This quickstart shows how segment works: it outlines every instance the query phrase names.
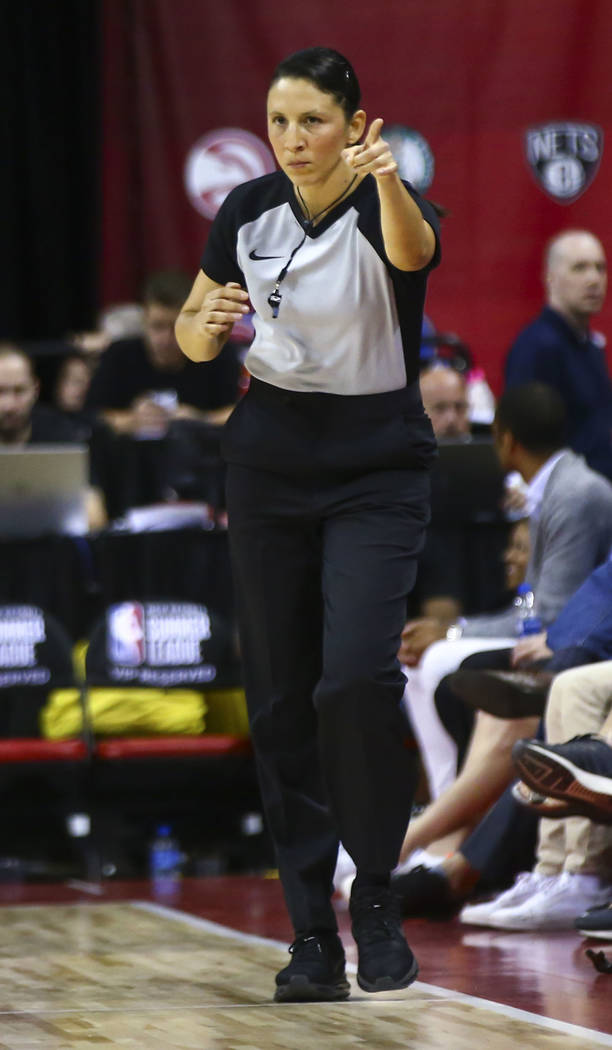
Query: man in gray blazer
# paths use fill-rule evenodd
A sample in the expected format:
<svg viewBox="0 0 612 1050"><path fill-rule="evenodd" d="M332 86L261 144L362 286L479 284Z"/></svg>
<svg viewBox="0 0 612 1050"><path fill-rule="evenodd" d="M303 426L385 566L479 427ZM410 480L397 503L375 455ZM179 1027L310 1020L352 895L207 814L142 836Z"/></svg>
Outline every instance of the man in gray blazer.
<svg viewBox="0 0 612 1050"><path fill-rule="evenodd" d="M588 468L583 459L564 447L565 417L563 402L556 391L542 383L530 383L507 390L498 401L494 426L495 446L504 471L518 470L527 484L531 551L526 577L535 595L537 613L545 630L593 569L608 556L612 543L612 486L606 478ZM399 658L410 671L405 700L429 780L431 796L436 797L453 780L456 772L456 746L442 725L435 708L434 693L441 678L455 670L468 655L488 649L511 649L516 642L515 609L511 606L498 613L467 617L448 627L431 620L414 621L405 627Z"/></svg>

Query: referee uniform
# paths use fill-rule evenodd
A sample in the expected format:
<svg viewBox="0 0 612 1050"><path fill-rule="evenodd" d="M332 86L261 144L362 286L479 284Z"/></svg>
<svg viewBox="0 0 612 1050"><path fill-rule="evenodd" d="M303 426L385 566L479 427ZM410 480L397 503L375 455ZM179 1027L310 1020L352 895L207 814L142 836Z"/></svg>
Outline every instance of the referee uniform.
<svg viewBox="0 0 612 1050"><path fill-rule="evenodd" d="M400 272L385 257L376 181L370 174L314 227L303 218L290 181L279 171L235 188L216 216L201 264L205 275L222 285L234 280L247 289L254 309L255 336L246 360L252 383L225 426L223 452L228 464L227 493L232 561L249 713L264 806L275 847L287 904L296 934L337 929L331 898L339 836L361 871L386 872L395 867L411 809L413 770L401 702L405 683L396 655L428 518L429 467L436 450L431 425L423 410L418 387L419 347L427 274L439 260L438 222L434 209L407 186L437 238L433 261L419 272ZM297 246L280 287L281 300L277 317L267 300Z"/></svg>

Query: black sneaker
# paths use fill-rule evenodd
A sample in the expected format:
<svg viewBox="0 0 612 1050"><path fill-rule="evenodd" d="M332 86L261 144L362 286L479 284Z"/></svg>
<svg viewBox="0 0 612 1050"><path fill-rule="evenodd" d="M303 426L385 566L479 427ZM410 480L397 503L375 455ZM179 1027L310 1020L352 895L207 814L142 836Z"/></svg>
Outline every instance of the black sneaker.
<svg viewBox="0 0 612 1050"><path fill-rule="evenodd" d="M575 811L598 823L612 824L612 748L602 739L594 735L583 735L559 744L550 744L535 740L520 740L513 747L512 758L523 780L531 789L545 796L570 801Z"/></svg>
<svg viewBox="0 0 612 1050"><path fill-rule="evenodd" d="M292 958L290 963L276 975L276 984L275 1001L280 1002L336 1001L348 999L350 992L350 986L345 973L345 956L343 946L337 934L331 933L314 933L310 935L298 937L289 948Z"/></svg>
<svg viewBox="0 0 612 1050"><path fill-rule="evenodd" d="M358 963L357 982L364 991L375 992L406 988L418 975L418 965L401 931L399 902L389 888L367 887L356 888L353 884L350 903L350 911L352 922L352 932L358 947Z"/></svg>
<svg viewBox="0 0 612 1050"><path fill-rule="evenodd" d="M589 909L582 915L575 919L574 925L580 932L586 936L605 940L612 941L612 902L605 905L594 907Z"/></svg>

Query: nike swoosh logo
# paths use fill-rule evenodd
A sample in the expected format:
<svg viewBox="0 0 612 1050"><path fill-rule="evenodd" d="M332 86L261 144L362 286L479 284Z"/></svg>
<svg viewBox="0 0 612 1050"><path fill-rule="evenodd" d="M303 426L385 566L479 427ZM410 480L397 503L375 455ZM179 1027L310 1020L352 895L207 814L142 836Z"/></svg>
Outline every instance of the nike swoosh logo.
<svg viewBox="0 0 612 1050"><path fill-rule="evenodd" d="M260 261L270 259L279 259L283 256L277 256L259 255L255 249L249 253L249 259L256 261Z"/></svg>

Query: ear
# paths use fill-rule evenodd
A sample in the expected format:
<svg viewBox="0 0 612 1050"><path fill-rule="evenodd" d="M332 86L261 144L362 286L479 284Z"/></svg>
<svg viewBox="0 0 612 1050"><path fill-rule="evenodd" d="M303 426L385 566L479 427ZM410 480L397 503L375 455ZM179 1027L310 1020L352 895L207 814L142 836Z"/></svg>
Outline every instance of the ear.
<svg viewBox="0 0 612 1050"><path fill-rule="evenodd" d="M367 117L364 110L357 110L349 122L347 130L347 146L353 146L357 144L361 138L365 129Z"/></svg>

